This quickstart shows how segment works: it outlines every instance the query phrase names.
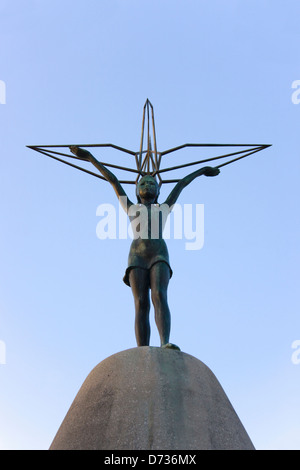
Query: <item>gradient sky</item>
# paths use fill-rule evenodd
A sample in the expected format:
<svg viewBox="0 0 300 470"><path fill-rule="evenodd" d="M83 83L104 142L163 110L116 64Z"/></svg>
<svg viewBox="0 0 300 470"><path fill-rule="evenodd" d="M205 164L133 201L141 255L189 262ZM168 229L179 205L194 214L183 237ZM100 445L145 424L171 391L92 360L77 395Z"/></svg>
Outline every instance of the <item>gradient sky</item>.
<svg viewBox="0 0 300 470"><path fill-rule="evenodd" d="M98 205L105 203L118 204L109 184L33 152L25 145L112 143L138 151L143 107L148 97L154 106L159 151L188 142L273 144L269 149L225 168L217 178L198 178L180 195L180 204L204 204L205 245L198 251L186 251L184 239L168 241L173 275L168 291L172 322L171 340L210 367L222 385L257 449L300 449L300 365L292 361L293 343L300 339L299 299L299 143L300 105L292 102L293 82L300 79L299 42L299 0L210 0L71 0L0 0L0 79L5 85L5 103L0 103L0 174L1 180L0 345L5 354L0 365L0 449L47 449L84 379L101 360L124 349L135 347L133 298L130 289L122 282L131 240L99 240L96 235ZM165 162L185 162L202 158L203 151L188 148ZM130 155L100 151L94 156L130 165ZM160 345L152 315L151 346ZM162 188L162 199L172 187Z"/></svg>

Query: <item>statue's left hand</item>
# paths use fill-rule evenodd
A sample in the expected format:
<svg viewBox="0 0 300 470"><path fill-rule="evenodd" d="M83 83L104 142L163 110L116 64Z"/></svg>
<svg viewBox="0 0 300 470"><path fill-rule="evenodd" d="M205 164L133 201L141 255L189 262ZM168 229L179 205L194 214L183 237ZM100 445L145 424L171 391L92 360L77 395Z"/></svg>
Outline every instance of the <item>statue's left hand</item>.
<svg viewBox="0 0 300 470"><path fill-rule="evenodd" d="M79 147L75 146L70 146L69 148L72 153L80 158L88 161L90 158L90 152Z"/></svg>
<svg viewBox="0 0 300 470"><path fill-rule="evenodd" d="M218 168L214 167L206 167L204 173L205 176L214 177L212 176L217 176L220 172L220 170Z"/></svg>

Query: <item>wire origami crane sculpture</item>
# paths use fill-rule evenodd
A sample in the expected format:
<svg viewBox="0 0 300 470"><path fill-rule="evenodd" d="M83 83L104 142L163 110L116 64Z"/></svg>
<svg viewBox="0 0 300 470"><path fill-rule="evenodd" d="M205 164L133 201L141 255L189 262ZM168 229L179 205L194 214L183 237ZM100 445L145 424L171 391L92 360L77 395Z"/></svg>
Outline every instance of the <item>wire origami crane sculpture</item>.
<svg viewBox="0 0 300 470"><path fill-rule="evenodd" d="M158 180L159 186L166 183L175 183L179 181L179 178L163 179L163 176L169 172L192 166L219 160L228 159L215 167L220 168L261 151L271 146L264 144L218 144L188 143L160 152L157 148L157 143L154 116L154 111L151 102L147 99L143 109L142 130L140 146L138 151L130 150L111 143L103 144L76 144L77 147L84 148L111 148L129 155L133 156L136 164L136 168L118 165L100 161L103 165L121 170L135 175L135 179L120 179L120 184L137 184L140 178L146 175L150 175L154 177ZM163 157L168 154L187 148L193 147L208 148L243 148L243 149L213 157L169 167L162 168ZM72 167L106 181L106 178L99 174L86 169L69 161L71 159L79 161L85 159L70 153L65 153L65 149L72 147L72 145L50 145L28 146L27 147L40 153ZM146 139L147 144L146 148L143 147ZM66 157L67 160L59 157ZM59 151L53 149L61 149Z"/></svg>

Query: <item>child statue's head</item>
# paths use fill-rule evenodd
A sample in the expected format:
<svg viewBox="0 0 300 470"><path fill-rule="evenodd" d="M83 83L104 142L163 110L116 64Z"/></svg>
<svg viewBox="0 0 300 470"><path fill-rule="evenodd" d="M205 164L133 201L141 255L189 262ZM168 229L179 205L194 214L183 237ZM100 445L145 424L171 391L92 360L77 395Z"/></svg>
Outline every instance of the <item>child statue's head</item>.
<svg viewBox="0 0 300 470"><path fill-rule="evenodd" d="M137 184L136 193L139 204L140 202L141 204L142 200L149 202L156 203L159 195L159 186L156 179L152 176L150 175L146 175L141 178Z"/></svg>

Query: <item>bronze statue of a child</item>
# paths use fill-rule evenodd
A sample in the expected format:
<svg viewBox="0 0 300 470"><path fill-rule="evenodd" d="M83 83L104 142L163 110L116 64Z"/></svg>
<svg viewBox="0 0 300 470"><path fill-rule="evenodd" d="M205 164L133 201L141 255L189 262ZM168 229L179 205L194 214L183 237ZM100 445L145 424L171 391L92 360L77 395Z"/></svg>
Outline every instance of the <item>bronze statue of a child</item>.
<svg viewBox="0 0 300 470"><path fill-rule="evenodd" d="M150 304L150 290L155 313L155 320L158 330L162 347L166 348L179 349L179 347L169 342L171 321L167 298L167 290L169 281L172 275L167 246L163 237L163 222L154 227L152 226L160 219L154 216L156 208L158 213L161 206L157 201L159 194L159 186L155 178L149 175L143 176L137 184L137 205L131 202L116 176L94 157L90 152L72 145L70 149L75 155L92 163L112 186L123 208L128 215L132 226L134 226L134 238L131 245L126 272L123 281L131 287L134 298L135 310L135 333L138 346L148 346L150 339L150 324L149 320ZM181 179L170 193L163 206L171 212L173 206L184 188L200 175L215 176L221 171L217 168L204 167ZM142 211L144 218L140 217ZM139 222L136 226L137 217Z"/></svg>

